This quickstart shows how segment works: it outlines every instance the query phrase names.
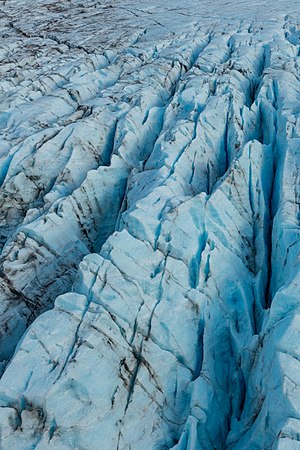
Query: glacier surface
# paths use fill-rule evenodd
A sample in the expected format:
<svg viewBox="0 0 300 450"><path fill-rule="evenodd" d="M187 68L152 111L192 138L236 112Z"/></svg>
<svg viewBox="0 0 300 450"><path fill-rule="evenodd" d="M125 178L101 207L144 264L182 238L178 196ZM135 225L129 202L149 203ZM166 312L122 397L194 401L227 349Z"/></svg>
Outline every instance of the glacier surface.
<svg viewBox="0 0 300 450"><path fill-rule="evenodd" d="M0 106L0 270L0 448L4 450L127 450L300 449L300 23L299 1L204 0L136 2L28 0L6 1L0 5L1 53Z"/></svg>

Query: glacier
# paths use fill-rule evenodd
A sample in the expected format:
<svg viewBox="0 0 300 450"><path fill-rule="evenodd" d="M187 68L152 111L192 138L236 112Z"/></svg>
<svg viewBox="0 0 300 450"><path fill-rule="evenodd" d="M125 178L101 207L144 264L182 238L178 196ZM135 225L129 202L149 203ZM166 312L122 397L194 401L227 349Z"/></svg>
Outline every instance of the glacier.
<svg viewBox="0 0 300 450"><path fill-rule="evenodd" d="M300 120L300 5L297 0L259 1L232 0L166 1L106 1L6 0L0 5L1 53L0 106L0 270L0 448L4 450L142 450L222 450L300 450Z"/></svg>

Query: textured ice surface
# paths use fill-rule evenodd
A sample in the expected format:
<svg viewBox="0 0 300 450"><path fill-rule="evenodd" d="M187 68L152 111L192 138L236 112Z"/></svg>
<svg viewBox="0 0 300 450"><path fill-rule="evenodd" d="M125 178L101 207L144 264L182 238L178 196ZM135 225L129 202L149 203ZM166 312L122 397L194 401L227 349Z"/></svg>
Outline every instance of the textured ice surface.
<svg viewBox="0 0 300 450"><path fill-rule="evenodd" d="M251 3L240 0L146 2L10 1L0 4L1 53L0 106L0 241L1 245L0 314L0 448L4 450L50 449L127 450L300 449L300 281L299 277L300 133L300 6L298 1L256 1Z"/></svg>

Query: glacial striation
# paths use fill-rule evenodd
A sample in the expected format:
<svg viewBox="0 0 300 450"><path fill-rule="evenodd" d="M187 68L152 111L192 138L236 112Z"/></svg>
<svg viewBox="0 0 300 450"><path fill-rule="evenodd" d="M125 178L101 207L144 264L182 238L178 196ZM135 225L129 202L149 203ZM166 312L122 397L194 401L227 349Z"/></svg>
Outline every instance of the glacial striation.
<svg viewBox="0 0 300 450"><path fill-rule="evenodd" d="M155 2L39 1L10 1L0 4L1 54L0 106L0 247L0 448L4 450L142 450L213 450L300 449L300 54L299 2L243 1Z"/></svg>

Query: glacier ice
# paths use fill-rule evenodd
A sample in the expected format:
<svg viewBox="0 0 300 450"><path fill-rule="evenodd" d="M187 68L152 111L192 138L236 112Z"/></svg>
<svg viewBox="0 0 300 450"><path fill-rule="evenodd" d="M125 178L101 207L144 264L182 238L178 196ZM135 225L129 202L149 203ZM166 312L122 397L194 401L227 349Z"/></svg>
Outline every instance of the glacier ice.
<svg viewBox="0 0 300 450"><path fill-rule="evenodd" d="M30 2L3 2L0 25L4 40L1 44L0 117L0 240L1 244L0 315L0 448L11 450L43 449L137 450L300 449L300 422L299 209L300 199L299 170L300 33L298 1L263 1L256 7L242 0L222 1L200 1L198 10L193 2L115 2L35 2L36 11L31 11Z"/></svg>

